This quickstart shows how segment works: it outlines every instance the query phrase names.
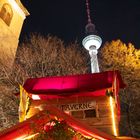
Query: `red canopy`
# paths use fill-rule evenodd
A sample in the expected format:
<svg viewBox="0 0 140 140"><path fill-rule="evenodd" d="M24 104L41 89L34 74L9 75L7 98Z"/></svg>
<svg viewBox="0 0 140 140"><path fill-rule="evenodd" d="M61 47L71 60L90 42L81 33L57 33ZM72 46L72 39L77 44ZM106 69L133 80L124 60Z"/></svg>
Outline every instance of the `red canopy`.
<svg viewBox="0 0 140 140"><path fill-rule="evenodd" d="M55 116L59 118L63 118L67 123L70 126L75 130L86 136L91 136L89 137L95 138L99 140L118 140L118 139L105 133L98 130L94 128L90 128L90 127L84 124L71 116L68 115L63 112L57 108L51 105L46 105L46 109L44 111L40 112L36 115L29 119L23 122L18 124L13 127L8 129L1 132L0 133L0 140L18 140L25 139L29 136L33 134L38 132L39 133L43 131L44 125L48 122L50 118L46 112L46 110L48 110L52 119L53 116ZM34 127L36 126L37 124L37 132L33 131L36 129Z"/></svg>
<svg viewBox="0 0 140 140"><path fill-rule="evenodd" d="M91 92L89 94L93 94L97 96L99 93L99 95L103 95L105 90L106 89L112 87L114 81L114 77L116 76L120 88L123 88L125 85L122 80L120 75L118 71L108 71L104 72L91 74L73 75L65 76L54 76L38 78L31 78L26 81L24 85L25 90L30 93L35 94L45 94L54 96L57 95L76 95L85 94L85 90L86 91L86 96L88 96L88 94L87 92ZM97 92L98 94L96 94Z"/></svg>

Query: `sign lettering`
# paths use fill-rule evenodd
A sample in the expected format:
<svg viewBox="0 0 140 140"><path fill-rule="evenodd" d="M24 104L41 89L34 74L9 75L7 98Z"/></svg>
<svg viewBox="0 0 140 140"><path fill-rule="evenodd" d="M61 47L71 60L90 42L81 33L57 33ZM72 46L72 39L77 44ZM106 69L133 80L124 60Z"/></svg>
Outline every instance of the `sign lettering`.
<svg viewBox="0 0 140 140"><path fill-rule="evenodd" d="M96 102L94 101L91 102L79 103L66 104L58 105L59 108L63 111L73 111L86 110L92 109L96 107Z"/></svg>

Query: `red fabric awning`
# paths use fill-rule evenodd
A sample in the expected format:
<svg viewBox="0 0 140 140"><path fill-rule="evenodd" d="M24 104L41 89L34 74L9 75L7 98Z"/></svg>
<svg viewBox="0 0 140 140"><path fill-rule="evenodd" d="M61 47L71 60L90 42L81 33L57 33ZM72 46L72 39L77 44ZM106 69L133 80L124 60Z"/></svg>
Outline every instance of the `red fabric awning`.
<svg viewBox="0 0 140 140"><path fill-rule="evenodd" d="M86 91L93 92L103 90L112 87L114 76L117 76L117 78L119 82L119 87L121 88L125 87L125 84L124 84L118 71L108 71L106 72L97 73L91 74L73 75L65 76L54 76L38 78L31 78L26 81L24 85L24 89L28 92L34 94L42 94L57 95L61 95L64 93L68 93L64 95L70 95L79 94L78 92L82 93L82 92Z"/></svg>

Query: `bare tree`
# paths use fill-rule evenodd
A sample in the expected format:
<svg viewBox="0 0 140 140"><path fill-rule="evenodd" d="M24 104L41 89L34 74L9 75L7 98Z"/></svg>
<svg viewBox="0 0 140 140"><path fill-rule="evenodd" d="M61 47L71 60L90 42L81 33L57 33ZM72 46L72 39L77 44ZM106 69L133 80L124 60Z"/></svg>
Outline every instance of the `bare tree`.
<svg viewBox="0 0 140 140"><path fill-rule="evenodd" d="M16 60L15 62L14 69L16 69L16 72L13 81L16 81L21 84L25 81L25 79L33 77L56 76L61 75L67 75L78 74L87 73L88 69L87 65L88 57L88 53L76 42L66 45L64 43L60 38L50 36L44 37L40 35L32 34L30 40L24 43L22 43L17 52Z"/></svg>
<svg viewBox="0 0 140 140"><path fill-rule="evenodd" d="M9 93L19 92L19 84L23 85L23 84L27 78L50 76L68 75L79 74L87 73L88 71L88 66L87 62L89 58L88 53L85 49L84 49L76 42L65 45L63 41L59 38L50 36L44 37L40 35L36 34L32 34L29 40L27 40L18 47L16 58L12 68L10 64L9 66L9 61L0 61L1 68L0 69L0 85L4 87L7 91ZM3 106L6 102L10 102L7 100L3 101L3 100L0 101L2 108L5 106ZM15 112L16 117L15 118L14 122L16 122L18 117L17 116L17 112ZM11 100L15 102L16 101L12 99L16 97L12 97L13 95L9 94L11 95L11 99ZM3 128L5 124L3 123L2 124L1 129ZM5 115L5 119L8 119L6 115L7 113ZM18 104L16 104L16 107L18 107ZM13 109L11 105L11 110ZM2 90L2 94L4 94L3 92ZM4 112L1 113L4 114ZM9 123L9 121L6 122ZM10 59L5 59L8 60ZM17 101L18 103L18 98ZM5 125L8 126L10 125Z"/></svg>

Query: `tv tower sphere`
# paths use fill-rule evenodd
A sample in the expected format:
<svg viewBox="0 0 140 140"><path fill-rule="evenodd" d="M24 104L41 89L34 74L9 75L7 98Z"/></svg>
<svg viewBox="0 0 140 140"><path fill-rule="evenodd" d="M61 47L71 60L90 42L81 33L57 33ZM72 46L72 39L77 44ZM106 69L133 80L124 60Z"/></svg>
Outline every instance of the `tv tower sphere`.
<svg viewBox="0 0 140 140"><path fill-rule="evenodd" d="M94 35L89 35L84 38L82 42L83 46L89 51L94 50L98 50L100 47L102 43L102 39L98 36L93 34Z"/></svg>

